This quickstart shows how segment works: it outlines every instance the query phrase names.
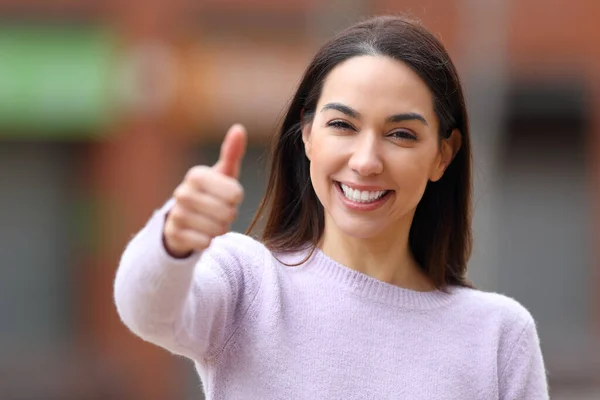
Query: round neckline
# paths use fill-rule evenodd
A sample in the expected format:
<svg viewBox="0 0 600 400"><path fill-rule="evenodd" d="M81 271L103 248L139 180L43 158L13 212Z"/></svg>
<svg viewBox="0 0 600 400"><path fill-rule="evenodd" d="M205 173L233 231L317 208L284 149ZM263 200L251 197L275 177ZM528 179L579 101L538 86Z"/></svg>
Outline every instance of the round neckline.
<svg viewBox="0 0 600 400"><path fill-rule="evenodd" d="M332 259L318 247L313 250L311 248L303 251L303 260L311 250L312 253L306 262L298 267L312 269L323 277L361 297L396 307L417 310L425 310L443 307L451 302L458 287L449 286L446 291L437 290L427 291L418 291L405 288L388 283L346 266Z"/></svg>

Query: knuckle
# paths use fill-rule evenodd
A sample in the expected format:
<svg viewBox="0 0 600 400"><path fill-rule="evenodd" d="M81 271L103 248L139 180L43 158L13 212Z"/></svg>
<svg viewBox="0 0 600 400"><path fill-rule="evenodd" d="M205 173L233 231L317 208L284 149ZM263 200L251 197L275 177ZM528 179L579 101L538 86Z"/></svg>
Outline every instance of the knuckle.
<svg viewBox="0 0 600 400"><path fill-rule="evenodd" d="M185 199L188 195L188 190L186 185L184 184L180 184L175 190L173 193L173 197L178 201L181 201Z"/></svg>
<svg viewBox="0 0 600 400"><path fill-rule="evenodd" d="M195 221L193 229L198 235L207 236L211 235L212 231L211 225L210 225L208 221L208 217L205 215L199 215L197 219Z"/></svg>
<svg viewBox="0 0 600 400"><path fill-rule="evenodd" d="M185 243L186 239L185 235L183 231L178 229L175 229L171 231L169 237L168 235L169 241L173 244L178 245L182 245Z"/></svg>
<svg viewBox="0 0 600 400"><path fill-rule="evenodd" d="M199 235L199 236L196 240L196 246L201 249L203 249L207 248L210 244L212 240L212 238L206 235Z"/></svg>
<svg viewBox="0 0 600 400"><path fill-rule="evenodd" d="M243 199L244 195L244 191L242 187L241 186L237 188L235 194L236 194L236 198L240 201Z"/></svg>
<svg viewBox="0 0 600 400"><path fill-rule="evenodd" d="M184 224L187 219L187 213L180 207L178 207L174 206L169 215L169 219L176 225L181 226Z"/></svg>
<svg viewBox="0 0 600 400"><path fill-rule="evenodd" d="M193 205L194 197L192 192L190 188L188 187L184 187L179 191L175 197L176 201L181 205L189 206Z"/></svg>
<svg viewBox="0 0 600 400"><path fill-rule="evenodd" d="M171 222L172 221L167 220L167 221L165 224L163 232L164 236L169 239L173 238L174 227L173 226Z"/></svg>
<svg viewBox="0 0 600 400"><path fill-rule="evenodd" d="M195 166L189 170L187 175L186 176L186 180L189 181L199 184L203 183L210 172L208 167L204 166Z"/></svg>
<svg viewBox="0 0 600 400"><path fill-rule="evenodd" d="M238 209L234 207L233 207L229 209L229 213L228 218L230 222L234 220L238 217Z"/></svg>
<svg viewBox="0 0 600 400"><path fill-rule="evenodd" d="M244 195L244 191L241 185L237 184L232 188L231 193L231 198L232 202L236 203L240 203L242 200Z"/></svg>
<svg viewBox="0 0 600 400"><path fill-rule="evenodd" d="M203 169L204 169L203 166L199 165L201 166L194 166L189 169L186 176L189 177L195 176L202 173Z"/></svg>

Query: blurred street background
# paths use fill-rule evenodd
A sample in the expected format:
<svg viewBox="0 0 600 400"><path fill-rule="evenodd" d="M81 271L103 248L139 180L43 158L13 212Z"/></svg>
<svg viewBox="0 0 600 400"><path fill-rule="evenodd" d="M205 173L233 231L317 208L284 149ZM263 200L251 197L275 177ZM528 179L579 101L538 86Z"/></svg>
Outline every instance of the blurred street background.
<svg viewBox="0 0 600 400"><path fill-rule="evenodd" d="M265 147L312 53L331 35L359 19L375 14L407 12L422 20L445 44L460 70L471 115L475 160L475 248L469 275L479 288L511 295L527 307L536 319L548 370L553 399L600 399L600 45L600 0L146 0L0 0L0 400L180 400L203 399L201 385L191 363L135 338L119 321L112 299L112 285L119 257L127 241L168 197L191 165L215 162L224 131L236 121L245 124L251 137L241 179L247 194L235 230L244 231L265 188Z"/></svg>

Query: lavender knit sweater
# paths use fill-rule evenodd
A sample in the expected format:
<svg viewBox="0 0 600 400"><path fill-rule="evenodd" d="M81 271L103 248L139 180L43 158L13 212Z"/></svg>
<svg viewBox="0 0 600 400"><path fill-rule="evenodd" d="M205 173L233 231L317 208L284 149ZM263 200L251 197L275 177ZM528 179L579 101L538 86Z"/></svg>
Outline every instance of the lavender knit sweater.
<svg viewBox="0 0 600 400"><path fill-rule="evenodd" d="M301 266L290 267L281 264L301 261L305 253L274 255L258 242L244 235L232 233L216 238L204 253L183 260L173 259L164 250L160 237L168 202L130 242L122 257L115 283L116 306L124 323L141 338L194 361L208 399L329 399L492 400L529 400L548 399L546 376L535 325L529 312L515 301L502 295L455 287L448 292L416 292L390 285L336 263L318 250Z"/></svg>

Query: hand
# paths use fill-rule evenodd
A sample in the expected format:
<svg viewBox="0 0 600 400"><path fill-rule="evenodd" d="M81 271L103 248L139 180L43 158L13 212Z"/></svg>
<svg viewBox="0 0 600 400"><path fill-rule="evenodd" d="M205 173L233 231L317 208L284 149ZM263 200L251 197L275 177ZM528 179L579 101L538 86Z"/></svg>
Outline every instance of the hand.
<svg viewBox="0 0 600 400"><path fill-rule="evenodd" d="M185 257L195 251L202 251L209 246L213 238L229 231L231 224L237 216L237 209L243 198L243 189L238 180L242 159L246 149L247 137L245 129L242 125L236 124L229 129L221 146L220 157L217 163L213 167L203 166L195 166L188 171L183 181L174 192L175 203L167 216L163 233L163 241L167 252L176 257Z"/></svg>

